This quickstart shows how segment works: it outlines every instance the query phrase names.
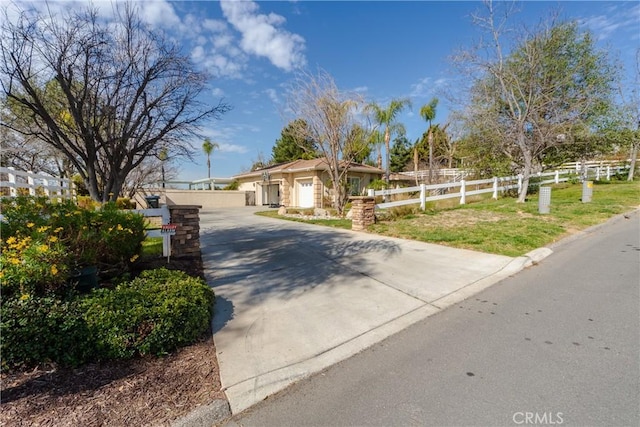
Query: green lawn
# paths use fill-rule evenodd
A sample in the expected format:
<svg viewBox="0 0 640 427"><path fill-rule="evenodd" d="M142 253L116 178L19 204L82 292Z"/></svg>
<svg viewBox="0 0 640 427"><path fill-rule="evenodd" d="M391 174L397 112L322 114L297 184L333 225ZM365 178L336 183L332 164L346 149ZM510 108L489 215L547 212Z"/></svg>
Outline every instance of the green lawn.
<svg viewBox="0 0 640 427"><path fill-rule="evenodd" d="M443 210L429 210L424 213L420 212L390 221L382 221L370 227L369 231L379 234L434 243L486 252L511 256L520 256L535 248L547 245L569 234L605 221L615 215L635 209L640 205L640 181L622 182L596 183L593 188L592 203L581 203L582 188L580 184L561 184L552 187L550 214L538 214L538 194L531 194L525 204L519 204L512 198L504 198L497 200L487 200Z"/></svg>
<svg viewBox="0 0 640 427"><path fill-rule="evenodd" d="M163 247L163 237L148 237L142 242L142 246L141 257L145 258L162 256Z"/></svg>
<svg viewBox="0 0 640 427"><path fill-rule="evenodd" d="M464 205L455 205L455 201L448 201L423 212L403 206L401 215L386 215L395 219L381 220L368 228L369 232L395 237L410 239L508 256L520 256L536 248L550 244L572 233L603 222L617 214L625 213L640 207L640 181L595 182L591 203L581 203L582 184L559 184L552 187L550 214L538 214L538 194L529 194L527 203L517 204L515 198L483 199ZM351 221L346 219L326 220L311 220L279 216L276 211L265 211L257 214L265 216L347 229L351 229Z"/></svg>

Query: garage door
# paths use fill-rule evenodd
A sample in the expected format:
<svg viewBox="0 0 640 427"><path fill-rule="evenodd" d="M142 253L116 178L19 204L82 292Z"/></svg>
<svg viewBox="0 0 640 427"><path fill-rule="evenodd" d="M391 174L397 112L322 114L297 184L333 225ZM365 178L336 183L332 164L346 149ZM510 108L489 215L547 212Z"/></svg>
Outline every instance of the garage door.
<svg viewBox="0 0 640 427"><path fill-rule="evenodd" d="M310 207L314 207L313 188L313 181L303 181L298 183L298 195L299 207L309 208Z"/></svg>

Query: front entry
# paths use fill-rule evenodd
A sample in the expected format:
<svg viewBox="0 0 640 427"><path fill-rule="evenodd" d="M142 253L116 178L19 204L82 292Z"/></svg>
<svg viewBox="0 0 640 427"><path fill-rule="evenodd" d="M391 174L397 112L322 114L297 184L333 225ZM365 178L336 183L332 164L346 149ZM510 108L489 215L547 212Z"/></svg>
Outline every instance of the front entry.
<svg viewBox="0 0 640 427"><path fill-rule="evenodd" d="M279 192L279 184L267 184L262 186L262 205L280 205Z"/></svg>

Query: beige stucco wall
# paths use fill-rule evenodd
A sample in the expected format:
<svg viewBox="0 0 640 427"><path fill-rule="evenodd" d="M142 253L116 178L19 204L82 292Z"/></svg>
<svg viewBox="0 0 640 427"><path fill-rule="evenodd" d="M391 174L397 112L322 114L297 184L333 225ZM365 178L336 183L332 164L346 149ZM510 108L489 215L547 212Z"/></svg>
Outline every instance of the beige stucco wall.
<svg viewBox="0 0 640 427"><path fill-rule="evenodd" d="M330 180L330 175L325 171L310 170L293 173L275 173L271 175L270 184L279 184L280 198L280 204L289 207L298 207L300 202L298 191L299 190L298 183L301 181L313 181L314 187L314 207L323 208L325 196L329 197L329 192L323 183ZM239 190L246 191L255 191L255 195L256 205L262 205L262 184L261 177L255 177L239 178ZM373 180L378 177L369 173L357 172L350 172L348 177L360 177L360 192Z"/></svg>
<svg viewBox="0 0 640 427"><path fill-rule="evenodd" d="M246 205L246 200L247 196L245 191L235 191L217 190L213 191L207 190L190 190L168 189L159 189L155 191L148 190L147 194L160 195L160 204L175 205L201 205L203 210L228 207L241 207ZM146 208L146 202L143 194L137 194L134 198L140 208Z"/></svg>

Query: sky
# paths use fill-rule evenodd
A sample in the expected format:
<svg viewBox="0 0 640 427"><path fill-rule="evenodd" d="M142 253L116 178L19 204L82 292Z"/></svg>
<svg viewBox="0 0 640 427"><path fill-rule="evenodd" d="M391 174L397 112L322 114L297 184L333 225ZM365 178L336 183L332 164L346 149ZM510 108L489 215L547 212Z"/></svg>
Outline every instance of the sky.
<svg viewBox="0 0 640 427"><path fill-rule="evenodd" d="M419 108L436 96L440 98L435 123L445 123L455 106L443 96L460 87L460 79L449 59L457 50L471 47L480 39L480 29L472 23L472 14L482 10L482 3L477 1L239 1L179 1L152 0L136 2L145 21L153 27L164 31L177 42L198 67L210 73L211 79L202 101L216 105L221 98L233 108L219 120L206 123L201 132L221 147L211 155L212 177L229 177L249 170L255 160L271 158L271 151L283 128L292 118L286 110L287 87L300 71L316 72L321 69L329 73L340 89L357 93L367 101L386 105L392 98L409 98L413 105L397 118L405 126L407 137L412 142L426 130L426 124L419 114ZM513 24L534 25L555 10L565 19L578 21L581 29L590 30L597 38L598 47L605 49L631 72L636 50L640 47L640 1L522 1L517 5L521 12L514 16ZM206 157L201 150L202 141L194 140L195 162L178 164L180 180L193 180L207 177ZM81 6L81 1L49 1L49 8L67 9ZM112 8L111 1L93 1L106 15ZM44 2L33 2L38 7L43 7Z"/></svg>

